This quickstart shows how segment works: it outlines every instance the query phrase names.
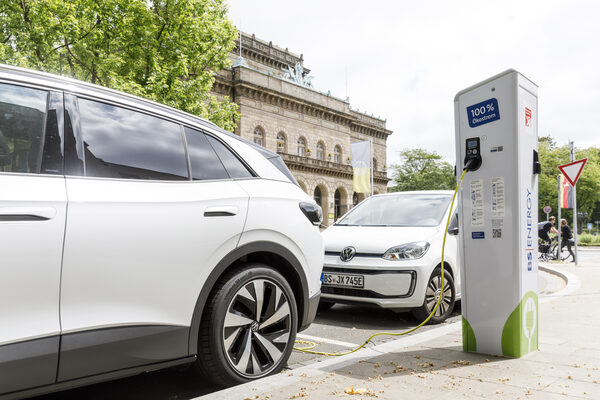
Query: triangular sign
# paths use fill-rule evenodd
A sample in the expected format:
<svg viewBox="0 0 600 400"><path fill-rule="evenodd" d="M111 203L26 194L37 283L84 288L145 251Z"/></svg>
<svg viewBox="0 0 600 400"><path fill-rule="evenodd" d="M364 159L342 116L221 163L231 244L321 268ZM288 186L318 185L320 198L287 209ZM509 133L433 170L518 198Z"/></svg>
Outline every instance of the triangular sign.
<svg viewBox="0 0 600 400"><path fill-rule="evenodd" d="M575 186L587 161L587 157L583 159L559 166L558 168L569 182L573 186Z"/></svg>

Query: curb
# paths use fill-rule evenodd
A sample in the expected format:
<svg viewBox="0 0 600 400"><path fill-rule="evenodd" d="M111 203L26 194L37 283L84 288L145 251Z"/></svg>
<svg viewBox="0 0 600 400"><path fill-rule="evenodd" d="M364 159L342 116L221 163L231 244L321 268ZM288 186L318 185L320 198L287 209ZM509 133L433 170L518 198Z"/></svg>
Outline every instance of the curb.
<svg viewBox="0 0 600 400"><path fill-rule="evenodd" d="M566 285L568 285L569 281L569 279L567 275L560 271L550 267L541 265L538 265L538 269L545 272L556 276L564 280Z"/></svg>

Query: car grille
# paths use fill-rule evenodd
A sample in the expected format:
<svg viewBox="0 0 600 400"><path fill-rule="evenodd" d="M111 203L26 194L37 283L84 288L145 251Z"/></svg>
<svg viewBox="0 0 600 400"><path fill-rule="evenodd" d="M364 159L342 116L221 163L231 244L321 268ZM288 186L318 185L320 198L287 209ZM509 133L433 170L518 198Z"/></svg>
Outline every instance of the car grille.
<svg viewBox="0 0 600 400"><path fill-rule="evenodd" d="M384 296L372 291L368 290L357 289L349 288L343 288L327 286L321 286L321 292L323 293L339 295L358 297L369 298L385 298L390 296Z"/></svg>

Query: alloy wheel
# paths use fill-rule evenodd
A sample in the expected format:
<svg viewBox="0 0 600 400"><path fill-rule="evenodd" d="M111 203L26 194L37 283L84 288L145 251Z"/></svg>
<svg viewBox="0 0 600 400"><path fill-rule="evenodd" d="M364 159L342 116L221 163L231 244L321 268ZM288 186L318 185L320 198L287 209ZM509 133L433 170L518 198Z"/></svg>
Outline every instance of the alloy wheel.
<svg viewBox="0 0 600 400"><path fill-rule="evenodd" d="M274 369L285 353L291 335L291 313L289 301L281 287L273 281L265 279L254 279L243 285L234 295L227 309L223 327L223 343L227 359L231 366L242 376L252 378L266 375Z"/></svg>
<svg viewBox="0 0 600 400"><path fill-rule="evenodd" d="M441 275L434 275L431 279L427 287L425 298L429 313L431 313L441 294ZM446 279L444 285L444 292L438 308L437 309L434 316L439 317L447 313L452 303L452 288Z"/></svg>

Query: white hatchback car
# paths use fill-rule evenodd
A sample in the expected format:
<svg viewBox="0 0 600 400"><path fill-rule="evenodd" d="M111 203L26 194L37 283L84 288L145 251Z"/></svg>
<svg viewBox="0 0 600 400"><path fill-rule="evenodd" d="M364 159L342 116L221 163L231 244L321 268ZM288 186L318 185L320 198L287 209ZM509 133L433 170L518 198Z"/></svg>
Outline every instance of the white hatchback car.
<svg viewBox="0 0 600 400"><path fill-rule="evenodd" d="M233 384L275 373L283 367L291 353L297 331L306 328L314 318L319 300L323 251L320 207L302 191L279 156L192 115L123 93L61 77L0 65L0 398L24 397L194 361L197 369L220 384Z"/></svg>
<svg viewBox="0 0 600 400"><path fill-rule="evenodd" d="M424 320L430 313L441 293L441 252L445 226L453 193L449 191L420 191L383 194L370 197L352 209L332 226L323 232L325 247L325 261L322 277L321 309L327 309L335 303L368 303L395 310L411 310L419 320ZM438 324L446 319L452 311L456 300L460 297L460 280L457 259L458 218L454 214L447 237L444 261L445 277L444 293L438 309L430 321Z"/></svg>

